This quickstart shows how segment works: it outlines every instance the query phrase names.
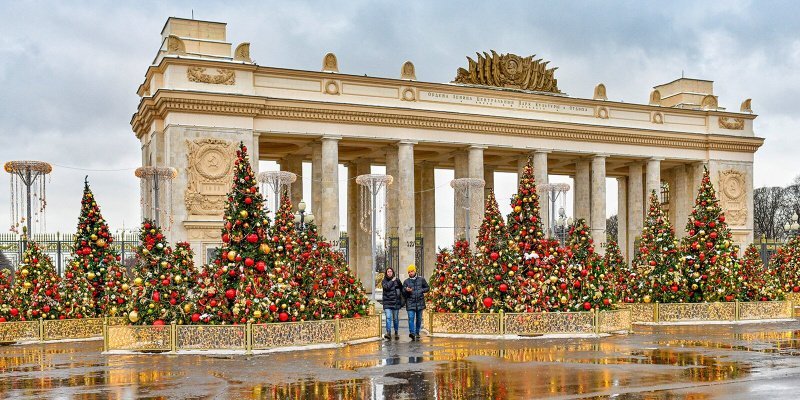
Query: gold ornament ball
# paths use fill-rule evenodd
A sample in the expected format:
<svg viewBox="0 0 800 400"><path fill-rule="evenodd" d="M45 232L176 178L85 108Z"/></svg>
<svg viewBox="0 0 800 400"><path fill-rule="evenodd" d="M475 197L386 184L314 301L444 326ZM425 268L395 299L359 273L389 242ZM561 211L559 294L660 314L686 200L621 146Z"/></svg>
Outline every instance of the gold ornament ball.
<svg viewBox="0 0 800 400"><path fill-rule="evenodd" d="M645 295L647 296L644 296L643 301L646 303L650 303L651 301L651 299L649 295Z"/></svg>
<svg viewBox="0 0 800 400"><path fill-rule="evenodd" d="M236 257L236 253L234 251L230 251L227 253L227 257L229 261L234 261Z"/></svg>
<svg viewBox="0 0 800 400"><path fill-rule="evenodd" d="M261 318L262 314L263 313L259 310L255 310L253 313L253 316L256 318Z"/></svg>
<svg viewBox="0 0 800 400"><path fill-rule="evenodd" d="M92 241L96 241L98 238L96 234L92 234L91 233L90 238Z"/></svg>
<svg viewBox="0 0 800 400"><path fill-rule="evenodd" d="M141 286L143 281L142 280L140 277L136 277L134 280L134 284L138 286Z"/></svg>
<svg viewBox="0 0 800 400"><path fill-rule="evenodd" d="M245 210L241 210L239 214L242 219L247 218L249 215L249 213Z"/></svg>
<svg viewBox="0 0 800 400"><path fill-rule="evenodd" d="M129 289L129 285L126 283L125 282L122 286L122 288L125 292L126 291Z"/></svg>
<svg viewBox="0 0 800 400"><path fill-rule="evenodd" d="M137 311L131 311L128 316L129 320L133 323L135 323L139 320L139 316Z"/></svg>

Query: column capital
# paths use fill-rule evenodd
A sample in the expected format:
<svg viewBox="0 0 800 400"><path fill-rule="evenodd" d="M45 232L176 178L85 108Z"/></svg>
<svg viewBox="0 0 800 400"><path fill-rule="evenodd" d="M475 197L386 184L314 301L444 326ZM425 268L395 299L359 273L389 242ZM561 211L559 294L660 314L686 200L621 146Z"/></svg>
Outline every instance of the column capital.
<svg viewBox="0 0 800 400"><path fill-rule="evenodd" d="M596 154L592 155L592 158L596 159L597 158L607 158L611 156L608 154L602 153L598 153L600 154Z"/></svg>
<svg viewBox="0 0 800 400"><path fill-rule="evenodd" d="M411 140L401 140L397 142L397 144L398 146L403 145L412 145L412 146L418 143L417 141Z"/></svg>
<svg viewBox="0 0 800 400"><path fill-rule="evenodd" d="M318 140L322 141L326 141L329 140L338 141L342 139L342 137L337 135L324 135Z"/></svg>
<svg viewBox="0 0 800 400"><path fill-rule="evenodd" d="M543 154L541 153L547 154L552 152L552 150L550 149L533 149L535 150L531 151L531 154Z"/></svg>
<svg viewBox="0 0 800 400"><path fill-rule="evenodd" d="M475 149L479 149L484 150L488 148L488 146L487 145L483 145L473 144L468 147L469 150Z"/></svg>
<svg viewBox="0 0 800 400"><path fill-rule="evenodd" d="M666 158L662 157L651 157L646 160L648 161L662 161Z"/></svg>

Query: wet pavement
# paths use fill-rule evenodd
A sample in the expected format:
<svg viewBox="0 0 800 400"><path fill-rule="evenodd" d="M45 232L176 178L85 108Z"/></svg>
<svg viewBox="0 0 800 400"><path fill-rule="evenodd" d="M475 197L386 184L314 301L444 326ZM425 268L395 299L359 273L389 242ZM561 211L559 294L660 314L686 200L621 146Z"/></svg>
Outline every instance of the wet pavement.
<svg viewBox="0 0 800 400"><path fill-rule="evenodd" d="M368 343L341 348L250 356L192 355L102 355L100 341L72 342L0 347L0 397L19 399L107 399L159 398L180 399L210 398L233 399L538 399L800 399L800 322L786 322L773 324L637 327L637 334L585 339L528 339L501 341L423 337L421 342L411 342L407 336L398 341Z"/></svg>

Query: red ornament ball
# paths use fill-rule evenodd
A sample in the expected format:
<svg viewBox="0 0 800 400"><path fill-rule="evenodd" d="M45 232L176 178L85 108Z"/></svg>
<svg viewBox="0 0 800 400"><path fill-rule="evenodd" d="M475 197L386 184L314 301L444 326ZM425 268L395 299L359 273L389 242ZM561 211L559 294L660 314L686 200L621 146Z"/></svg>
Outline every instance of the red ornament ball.
<svg viewBox="0 0 800 400"><path fill-rule="evenodd" d="M289 318L288 314L284 312L283 312L279 314L279 321L282 322L286 322Z"/></svg>
<svg viewBox="0 0 800 400"><path fill-rule="evenodd" d="M165 324L164 320L158 319L151 324L154 326L164 326Z"/></svg>
<svg viewBox="0 0 800 400"><path fill-rule="evenodd" d="M236 290L234 289L228 289L225 294L226 298L230 300L234 299L236 295Z"/></svg>
<svg viewBox="0 0 800 400"><path fill-rule="evenodd" d="M493 299L489 297L487 297L483 299L483 305L487 308L488 308L492 307L493 303Z"/></svg>

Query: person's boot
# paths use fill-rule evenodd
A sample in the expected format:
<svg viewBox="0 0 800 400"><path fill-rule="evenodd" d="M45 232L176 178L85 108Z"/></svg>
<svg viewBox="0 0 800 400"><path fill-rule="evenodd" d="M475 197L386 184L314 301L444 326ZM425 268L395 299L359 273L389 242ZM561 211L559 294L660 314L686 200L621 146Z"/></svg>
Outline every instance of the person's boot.
<svg viewBox="0 0 800 400"><path fill-rule="evenodd" d="M384 335L384 338L387 340L391 340L391 335L388 333Z"/></svg>
<svg viewBox="0 0 800 400"><path fill-rule="evenodd" d="M395 332L394 336L394 340L399 340L399 336L398 332Z"/></svg>
<svg viewBox="0 0 800 400"><path fill-rule="evenodd" d="M421 336L418 333L417 335L416 333L415 338L414 340L416 341L420 341Z"/></svg>
<svg viewBox="0 0 800 400"><path fill-rule="evenodd" d="M410 333L409 336L413 342L415 339L415 335L412 333Z"/></svg>

